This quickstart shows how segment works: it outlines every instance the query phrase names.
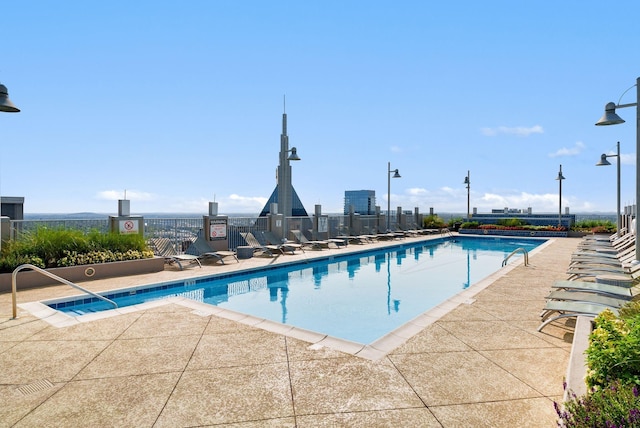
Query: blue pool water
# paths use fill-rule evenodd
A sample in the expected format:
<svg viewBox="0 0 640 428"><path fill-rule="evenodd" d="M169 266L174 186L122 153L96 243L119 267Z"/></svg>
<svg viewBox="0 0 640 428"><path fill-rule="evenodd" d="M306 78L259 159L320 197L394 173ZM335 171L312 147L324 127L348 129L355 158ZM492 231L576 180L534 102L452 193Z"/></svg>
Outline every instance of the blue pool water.
<svg viewBox="0 0 640 428"><path fill-rule="evenodd" d="M104 295L121 307L174 296L182 296L232 310L361 343L370 343L451 297L501 268L504 258L516 248L523 248L529 251L544 242L543 240L494 238L458 237L417 243L408 243L390 248L277 267L257 269L247 273L222 275L200 279L125 290ZM114 308L104 302L91 297L48 305L73 316ZM519 254L510 260L523 256Z"/></svg>

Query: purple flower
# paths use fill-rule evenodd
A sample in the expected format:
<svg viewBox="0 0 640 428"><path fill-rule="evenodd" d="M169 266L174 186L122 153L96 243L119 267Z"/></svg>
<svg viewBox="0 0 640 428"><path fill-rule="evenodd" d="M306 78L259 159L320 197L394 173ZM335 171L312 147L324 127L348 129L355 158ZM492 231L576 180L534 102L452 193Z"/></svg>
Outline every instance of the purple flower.
<svg viewBox="0 0 640 428"><path fill-rule="evenodd" d="M634 385L633 388L633 393L634 397L638 397L639 393L639 391L637 385Z"/></svg>

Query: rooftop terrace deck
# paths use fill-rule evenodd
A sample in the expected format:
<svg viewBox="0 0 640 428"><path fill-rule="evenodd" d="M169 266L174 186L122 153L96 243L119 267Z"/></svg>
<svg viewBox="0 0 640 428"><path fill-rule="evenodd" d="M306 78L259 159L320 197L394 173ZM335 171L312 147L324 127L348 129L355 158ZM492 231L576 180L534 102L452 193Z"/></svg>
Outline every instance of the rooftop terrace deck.
<svg viewBox="0 0 640 428"><path fill-rule="evenodd" d="M0 426L179 426L230 425L247 427L388 426L455 427L555 427L553 400L560 400L572 339L572 327L555 324L538 333L539 314L553 279L565 279L566 266L580 239L554 239L544 248L529 255L530 266L512 265L489 278L475 295L451 306L414 331L411 339L397 338L396 348L374 359L357 357L350 349L313 344L276 331L278 327L257 328L255 319L240 315L223 318L189 302L175 301L109 318L58 328L20 308L18 318L11 321L11 294L0 294ZM154 274L84 283L93 291L185 278L307 257L363 249L363 245L274 258L254 258L222 266L214 265L180 271L168 270ZM57 286L18 292L19 304L78 293L69 287Z"/></svg>

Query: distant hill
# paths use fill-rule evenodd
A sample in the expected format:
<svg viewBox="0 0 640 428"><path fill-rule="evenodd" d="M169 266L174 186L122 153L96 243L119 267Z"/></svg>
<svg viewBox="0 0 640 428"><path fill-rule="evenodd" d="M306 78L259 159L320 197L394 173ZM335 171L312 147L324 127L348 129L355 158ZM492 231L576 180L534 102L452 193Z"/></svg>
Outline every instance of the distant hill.
<svg viewBox="0 0 640 428"><path fill-rule="evenodd" d="M82 212L78 213L24 213L24 220L80 220L107 219L109 216L116 215L116 213L103 213ZM165 219L182 218L201 218L205 213L133 213L134 216L142 216L146 218L161 218ZM607 217L612 216L615 220L615 213L611 212L595 212L593 213L574 213L577 219L592 217ZM436 214L445 219L458 218L465 218L467 213L454 213L442 212ZM220 213L223 215L236 218L240 217L251 218L257 217L258 213ZM344 214L338 213L323 213L332 216L339 216ZM426 216L429 213L421 213ZM544 213L535 213L538 214L546 214Z"/></svg>

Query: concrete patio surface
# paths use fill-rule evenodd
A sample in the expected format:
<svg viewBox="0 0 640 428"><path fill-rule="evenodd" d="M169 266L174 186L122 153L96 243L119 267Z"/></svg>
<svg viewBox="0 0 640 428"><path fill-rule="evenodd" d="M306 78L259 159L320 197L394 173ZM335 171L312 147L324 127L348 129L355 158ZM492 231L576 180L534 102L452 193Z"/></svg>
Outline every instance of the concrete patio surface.
<svg viewBox="0 0 640 428"><path fill-rule="evenodd" d="M390 336L377 347L359 347L313 333L289 331L289 327L231 313L217 313L216 308L179 298L115 316L59 327L32 314L27 303L79 293L65 285L18 291L18 319L12 319L11 294L0 294L0 427L196 427L205 426L264 427L556 427L553 400L561 400L573 333L572 324L555 323L537 333L543 303L553 281L566 278L565 270L580 238L551 239L542 249L531 252L528 267L520 259L484 281L462 299L454 299L399 334ZM383 243L268 258L256 258L180 271L167 268L161 273L95 281L80 284L96 291L188 278L335 253L375 248Z"/></svg>

